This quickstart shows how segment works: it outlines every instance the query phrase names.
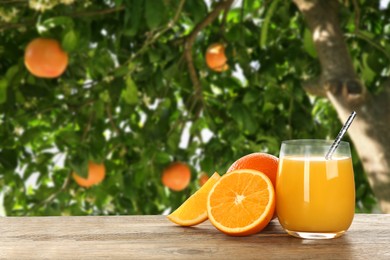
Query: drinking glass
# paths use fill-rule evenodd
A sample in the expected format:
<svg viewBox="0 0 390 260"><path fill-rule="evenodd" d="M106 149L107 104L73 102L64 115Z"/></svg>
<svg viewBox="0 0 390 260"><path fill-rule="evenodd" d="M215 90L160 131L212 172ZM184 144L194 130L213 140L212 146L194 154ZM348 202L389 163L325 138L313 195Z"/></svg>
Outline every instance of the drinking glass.
<svg viewBox="0 0 390 260"><path fill-rule="evenodd" d="M338 237L345 233L350 226L353 220L355 207L355 193L354 176L349 143L342 141L329 161L325 159L325 156L333 142L326 140L304 139L301 140L293 140L283 141L281 147L278 170L276 185L276 210L280 224L288 234L296 237L312 239L326 239Z"/></svg>

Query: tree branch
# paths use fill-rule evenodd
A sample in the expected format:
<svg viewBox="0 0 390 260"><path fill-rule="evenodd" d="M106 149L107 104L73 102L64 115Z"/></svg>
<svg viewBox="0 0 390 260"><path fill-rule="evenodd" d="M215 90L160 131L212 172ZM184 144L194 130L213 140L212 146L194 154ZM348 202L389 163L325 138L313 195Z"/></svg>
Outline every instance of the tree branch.
<svg viewBox="0 0 390 260"><path fill-rule="evenodd" d="M223 35L225 30L227 18L228 13L230 9L230 5L226 5L226 8L225 6L224 11L221 24L220 28L220 32L221 36ZM244 2L243 1L243 6L241 10L243 10L244 6Z"/></svg>
<svg viewBox="0 0 390 260"><path fill-rule="evenodd" d="M83 12L78 12L70 14L67 15L70 17L76 18L80 17L84 17L102 15L110 14L116 12L123 11L125 8L125 6L120 6L118 7L112 8L99 10ZM23 22L15 23L6 23L0 24L0 32L10 29L12 29L17 28L37 23L35 18L33 19L29 19Z"/></svg>
<svg viewBox="0 0 390 260"><path fill-rule="evenodd" d="M387 50L378 43L373 40L367 36L361 31L359 30L355 30L355 35L359 38L365 41L384 54L389 61L390 61L390 55Z"/></svg>
<svg viewBox="0 0 390 260"><path fill-rule="evenodd" d="M173 19L170 21L166 27L154 34L150 34L150 35L146 40L142 47L134 54L130 60L132 60L138 56L146 51L148 47L152 44L160 37L169 30L172 29L177 22L180 17L180 15L184 6L185 0L181 0L179 4Z"/></svg>
<svg viewBox="0 0 390 260"><path fill-rule="evenodd" d="M357 0L352 0L355 11L355 20L354 18L355 31L356 33L359 29L360 25L360 8L357 2Z"/></svg>
<svg viewBox="0 0 390 260"><path fill-rule="evenodd" d="M354 30L354 34L359 38L367 42L375 48L381 52L390 60L390 55L386 50L386 49L376 42L364 34L364 32L360 31L360 19L361 13L359 5L357 0L354 0L352 1L355 12L355 16L354 25L355 26Z"/></svg>
<svg viewBox="0 0 390 260"><path fill-rule="evenodd" d="M2 4L16 4L14 3L19 4L28 4L28 0L2 0L1 3Z"/></svg>
<svg viewBox="0 0 390 260"><path fill-rule="evenodd" d="M322 80L332 80L336 78L355 78L357 77L345 42L338 18L339 5L337 0L324 1L318 0L308 1L310 0L293 0L302 13L309 28L312 34L313 39L318 55L322 70Z"/></svg>
<svg viewBox="0 0 390 260"><path fill-rule="evenodd" d="M195 68L192 55L192 47L199 32L203 30L207 26L213 22L219 15L221 11L226 10L230 7L234 0L225 0L227 1L222 1L218 3L212 11L199 23L195 27L189 35L188 35L184 44L184 56L186 60L191 80L195 90L194 97L193 102L192 100L191 108L195 107L196 105L200 103L200 107L196 113L197 115L200 113L203 102L202 87Z"/></svg>
<svg viewBox="0 0 390 260"><path fill-rule="evenodd" d="M94 120L95 113L96 112L92 111L89 116L89 119L87 124L84 129L82 137L81 142L84 142L85 141L90 130L92 126L93 118Z"/></svg>
<svg viewBox="0 0 390 260"><path fill-rule="evenodd" d="M18 23L6 23L0 24L0 32L6 31L7 30L21 27L34 24L36 21L32 19L29 19L24 22Z"/></svg>
<svg viewBox="0 0 390 260"><path fill-rule="evenodd" d="M318 87L324 89L317 92L319 93L330 92L342 98L347 102L356 105L358 101L364 101L365 90L356 73L341 29L338 17L339 4L337 0L321 1L323 0L292 0L302 13L311 32L321 66L322 71Z"/></svg>
<svg viewBox="0 0 390 260"><path fill-rule="evenodd" d="M82 17L91 16L102 15L109 14L125 10L125 6L118 6L120 7L116 7L107 9L98 10L94 11L78 12L70 15L72 17Z"/></svg>
<svg viewBox="0 0 390 260"><path fill-rule="evenodd" d="M70 170L67 175L65 180L60 188L44 200L34 206L28 211L26 211L24 215L27 215L28 213L29 212L35 208L38 209L43 206L45 206L55 199L61 192L65 191L69 184L71 179L72 174Z"/></svg>
<svg viewBox="0 0 390 260"><path fill-rule="evenodd" d="M322 87L320 82L319 78L314 78L306 81L302 84L305 91L307 93L314 96L322 97L326 97L326 93L325 88Z"/></svg>
<svg viewBox="0 0 390 260"><path fill-rule="evenodd" d="M112 106L108 105L106 107L107 114L111 125L115 133L119 136L121 135L121 133L119 129L116 125L114 121L111 109L111 107Z"/></svg>
<svg viewBox="0 0 390 260"><path fill-rule="evenodd" d="M180 16L180 12L181 13L184 6L185 0L181 0L181 2L179 4L178 8L174 17L172 21L169 23L169 27L171 28L175 25L178 20Z"/></svg>

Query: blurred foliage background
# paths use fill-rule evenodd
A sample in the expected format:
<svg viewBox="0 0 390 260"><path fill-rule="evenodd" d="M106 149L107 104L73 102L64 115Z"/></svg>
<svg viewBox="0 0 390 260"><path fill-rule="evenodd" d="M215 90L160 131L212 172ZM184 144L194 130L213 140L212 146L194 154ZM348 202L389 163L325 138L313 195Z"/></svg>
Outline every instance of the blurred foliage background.
<svg viewBox="0 0 390 260"><path fill-rule="evenodd" d="M102 215L125 214L162 214L174 209L199 187L198 180L202 172L223 174L234 161L245 154L260 151L278 156L281 140L303 138L334 138L341 127L336 112L327 100L307 95L301 85L302 81L320 74L320 69L313 43L300 13L291 1L244 0L233 2L229 9L224 1L146 0L115 0L95 1L87 0L27 1L1 0L0 8L0 214L9 216L34 215ZM354 63L369 89L375 90L386 64L382 53L375 46L377 40L390 32L390 9L376 1L360 0L360 19L365 21L365 39L354 34L355 9L349 1L342 1L341 21ZM68 68L60 78L44 79L31 75L24 66L24 49L29 42L38 37L47 37L59 40L70 57ZM191 169L191 181L189 187L179 193L161 185L161 172L173 161L187 162ZM373 212L376 208L376 201L370 188L356 152L352 146L357 196L356 212ZM86 161L104 162L107 172L105 180L100 184L87 189L77 185L70 174L76 170L85 171ZM221 73L210 70L205 64L205 52L208 46L216 41L225 44L230 69ZM209 19L213 13L216 19ZM185 56L189 53L193 60Z"/></svg>

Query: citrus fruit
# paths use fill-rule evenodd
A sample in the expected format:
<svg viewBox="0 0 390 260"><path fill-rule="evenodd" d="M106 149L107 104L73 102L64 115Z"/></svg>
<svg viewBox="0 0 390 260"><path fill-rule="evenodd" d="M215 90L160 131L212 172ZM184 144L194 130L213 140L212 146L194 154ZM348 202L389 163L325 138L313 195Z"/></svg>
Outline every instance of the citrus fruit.
<svg viewBox="0 0 390 260"><path fill-rule="evenodd" d="M106 170L104 164L97 164L93 162L89 162L88 165L88 174L87 178L84 178L80 176L75 172L72 173L74 179L78 185L84 187L88 188L101 182L105 178L105 174Z"/></svg>
<svg viewBox="0 0 390 260"><path fill-rule="evenodd" d="M266 153L256 152L254 153L248 154L240 158L233 163L226 172L229 172L240 169L250 169L259 171L267 175L269 179L270 179L275 189L278 164L278 157Z"/></svg>
<svg viewBox="0 0 390 260"><path fill-rule="evenodd" d="M202 172L198 180L199 185L200 187L202 186L208 181L209 177L205 172Z"/></svg>
<svg viewBox="0 0 390 260"><path fill-rule="evenodd" d="M225 54L225 48L223 44L219 43L214 43L209 46L206 51L206 63L209 68L215 71L220 72L225 71L228 69L227 58Z"/></svg>
<svg viewBox="0 0 390 260"><path fill-rule="evenodd" d="M164 170L162 174L162 183L167 187L175 191L180 191L186 188L189 184L191 177L191 173L190 169L188 165L182 162L175 162L170 165L166 168Z"/></svg>
<svg viewBox="0 0 390 260"><path fill-rule="evenodd" d="M179 225L186 226L191 226L196 225L201 223L207 219L207 197L209 192L215 183L219 180L220 176L218 173L214 173L206 182L203 186L192 195L178 208L173 212L167 216L169 220Z"/></svg>
<svg viewBox="0 0 390 260"><path fill-rule="evenodd" d="M55 78L60 76L65 70L68 64L68 55L61 47L58 41L53 39L43 38L36 38L30 42L27 46L25 50L24 63L30 73L38 77L47 78Z"/></svg>
<svg viewBox="0 0 390 260"><path fill-rule="evenodd" d="M239 169L226 174L220 178L210 191L207 201L207 211L210 222L219 230L226 234L234 236L242 236L254 234L262 230L269 223L273 216L275 205L275 195L274 188L269 178L261 172L255 170L245 169Z"/></svg>

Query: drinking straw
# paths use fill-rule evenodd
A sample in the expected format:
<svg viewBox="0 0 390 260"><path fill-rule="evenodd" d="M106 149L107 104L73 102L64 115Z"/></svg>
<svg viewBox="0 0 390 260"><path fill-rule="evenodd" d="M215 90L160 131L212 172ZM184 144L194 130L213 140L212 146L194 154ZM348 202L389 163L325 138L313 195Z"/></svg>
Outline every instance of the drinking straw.
<svg viewBox="0 0 390 260"><path fill-rule="evenodd" d="M356 115L356 113L357 112L353 111L341 129L332 145L331 146L325 157L326 160L330 160L333 154L339 145L343 137L354 119Z"/></svg>

